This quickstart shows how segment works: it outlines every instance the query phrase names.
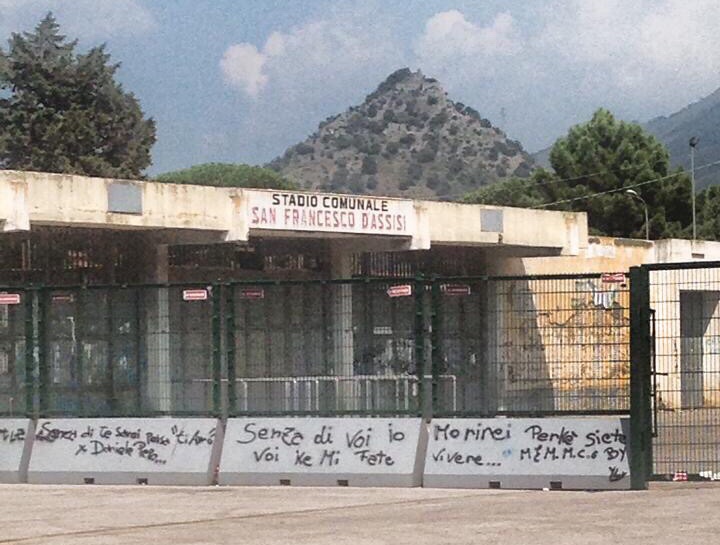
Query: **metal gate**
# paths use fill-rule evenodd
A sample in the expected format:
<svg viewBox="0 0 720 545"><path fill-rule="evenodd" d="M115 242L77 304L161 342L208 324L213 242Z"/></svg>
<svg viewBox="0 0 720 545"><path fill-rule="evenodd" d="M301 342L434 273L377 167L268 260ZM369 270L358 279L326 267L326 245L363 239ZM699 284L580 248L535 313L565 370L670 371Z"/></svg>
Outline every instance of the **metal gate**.
<svg viewBox="0 0 720 545"><path fill-rule="evenodd" d="M720 262L696 263L649 265L635 270L636 307L633 340L636 388L633 392L634 424L644 432L645 472L648 478L671 480L720 480Z"/></svg>

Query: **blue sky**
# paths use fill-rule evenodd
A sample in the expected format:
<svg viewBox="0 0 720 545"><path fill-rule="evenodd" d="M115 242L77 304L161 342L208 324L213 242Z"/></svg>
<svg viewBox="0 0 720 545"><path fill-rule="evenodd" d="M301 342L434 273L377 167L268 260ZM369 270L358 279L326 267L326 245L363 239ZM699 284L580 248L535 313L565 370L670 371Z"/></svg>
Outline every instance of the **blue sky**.
<svg viewBox="0 0 720 545"><path fill-rule="evenodd" d="M114 60L122 63L118 79L139 98L146 113L157 120L158 132L150 175L209 161L265 163L314 131L321 120L363 100L390 72L407 65L441 81L450 98L470 105L532 151L548 146L572 125L587 120L597 107L606 107L624 119L642 121L677 110L720 87L720 35L715 28L720 18L720 3L715 0L575 0L555 1L337 0L0 0L0 42L4 48L11 32L31 29L48 10L53 11L67 36L79 39L81 49L105 42Z"/></svg>

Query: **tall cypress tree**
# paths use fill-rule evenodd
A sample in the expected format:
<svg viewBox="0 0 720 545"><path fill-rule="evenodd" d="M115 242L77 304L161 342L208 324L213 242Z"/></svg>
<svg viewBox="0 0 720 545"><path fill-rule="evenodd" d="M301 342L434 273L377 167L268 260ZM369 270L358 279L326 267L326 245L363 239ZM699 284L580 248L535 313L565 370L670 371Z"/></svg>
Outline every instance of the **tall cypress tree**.
<svg viewBox="0 0 720 545"><path fill-rule="evenodd" d="M104 45L93 48L83 55L75 52L77 41L67 41L50 12L31 33L13 34L8 43L7 51L0 50L0 168L81 174L106 177L140 177L144 169L151 164L150 149L155 141L155 121L145 118L137 99L113 79L120 64L112 64Z"/></svg>

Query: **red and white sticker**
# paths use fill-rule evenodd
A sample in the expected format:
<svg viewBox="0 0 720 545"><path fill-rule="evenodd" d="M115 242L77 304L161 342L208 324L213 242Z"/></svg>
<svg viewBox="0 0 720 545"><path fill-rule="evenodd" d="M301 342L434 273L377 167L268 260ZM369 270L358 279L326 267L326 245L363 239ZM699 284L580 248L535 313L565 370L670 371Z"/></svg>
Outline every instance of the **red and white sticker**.
<svg viewBox="0 0 720 545"><path fill-rule="evenodd" d="M601 273L601 282L606 283L626 283L626 277L625 273L621 272L614 273Z"/></svg>
<svg viewBox="0 0 720 545"><path fill-rule="evenodd" d="M264 288L260 287L248 287L240 289L239 294L240 299L264 299Z"/></svg>
<svg viewBox="0 0 720 545"><path fill-rule="evenodd" d="M207 289L185 289L182 293L183 301L204 301L208 299L209 295Z"/></svg>
<svg viewBox="0 0 720 545"><path fill-rule="evenodd" d="M442 284L440 288L442 292L447 295L460 296L466 296L471 294L471 287L466 284Z"/></svg>
<svg viewBox="0 0 720 545"><path fill-rule="evenodd" d="M389 287L386 292L388 296L392 298L397 297L403 297L412 295L412 285L408 284L404 284L402 285L397 285Z"/></svg>
<svg viewBox="0 0 720 545"><path fill-rule="evenodd" d="M4 292L0 294L0 305L15 305L21 303L21 295L18 293L10 293Z"/></svg>
<svg viewBox="0 0 720 545"><path fill-rule="evenodd" d="M53 303L74 303L75 299L74 295L70 293L60 293L56 294L53 294L51 299Z"/></svg>

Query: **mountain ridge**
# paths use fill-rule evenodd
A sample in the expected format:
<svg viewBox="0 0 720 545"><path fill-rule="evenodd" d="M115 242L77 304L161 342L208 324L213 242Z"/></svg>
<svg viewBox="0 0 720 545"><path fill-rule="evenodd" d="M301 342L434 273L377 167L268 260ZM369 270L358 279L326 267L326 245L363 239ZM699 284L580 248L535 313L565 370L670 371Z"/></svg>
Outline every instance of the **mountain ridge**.
<svg viewBox="0 0 720 545"><path fill-rule="evenodd" d="M421 71L412 72L408 67L391 73L362 103L324 120L307 139L287 149L285 153L266 165L304 189L347 193L452 200L484 185L513 176L528 177L535 163L519 142L508 138L503 131L481 116L477 110L460 102L451 101L437 79L425 77Z"/></svg>

